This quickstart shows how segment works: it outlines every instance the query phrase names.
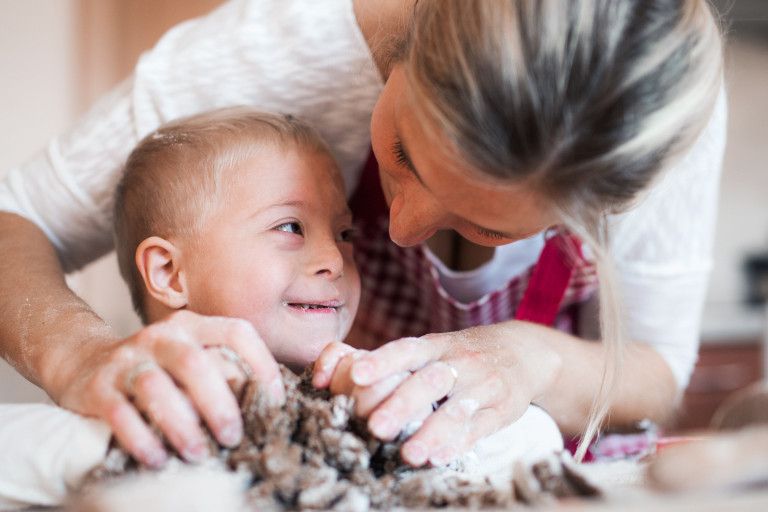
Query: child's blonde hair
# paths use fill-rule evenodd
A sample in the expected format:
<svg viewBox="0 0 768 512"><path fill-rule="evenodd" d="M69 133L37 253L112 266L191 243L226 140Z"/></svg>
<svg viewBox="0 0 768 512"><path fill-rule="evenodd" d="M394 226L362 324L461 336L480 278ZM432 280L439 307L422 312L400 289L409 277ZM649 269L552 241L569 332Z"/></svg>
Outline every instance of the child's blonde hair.
<svg viewBox="0 0 768 512"><path fill-rule="evenodd" d="M561 222L590 246L598 263L602 339L610 354L602 394L594 403L584 439L592 439L609 409L614 377L621 360L621 302L607 248L605 215L624 208L680 155L692 145L710 117L721 86L722 48L720 28L706 0L417 0L409 32L393 61L403 64L412 99L424 120L423 127L437 132L452 143L467 170L485 181L526 183L539 191L560 214Z"/></svg>
<svg viewBox="0 0 768 512"><path fill-rule="evenodd" d="M146 314L143 281L135 262L135 253L140 243L149 236L182 237L194 244L195 236L226 197L229 191L238 186L236 178L228 173L258 157L265 148L294 149L330 153L319 133L306 122L293 116L264 112L246 106L217 109L177 120L164 125L141 140L128 158L115 194L114 219L115 245L120 272L129 287L134 307L144 323L148 320Z"/></svg>

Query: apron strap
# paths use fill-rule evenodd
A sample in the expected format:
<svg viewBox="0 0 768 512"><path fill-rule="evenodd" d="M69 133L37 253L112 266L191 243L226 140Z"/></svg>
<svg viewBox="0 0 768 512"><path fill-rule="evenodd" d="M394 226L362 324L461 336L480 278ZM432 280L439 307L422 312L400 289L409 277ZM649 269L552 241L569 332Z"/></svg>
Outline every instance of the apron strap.
<svg viewBox="0 0 768 512"><path fill-rule="evenodd" d="M577 260L582 257L580 240L574 235L567 233L559 232L548 238L532 274L522 300L515 315L515 319L551 326L554 322L575 270Z"/></svg>

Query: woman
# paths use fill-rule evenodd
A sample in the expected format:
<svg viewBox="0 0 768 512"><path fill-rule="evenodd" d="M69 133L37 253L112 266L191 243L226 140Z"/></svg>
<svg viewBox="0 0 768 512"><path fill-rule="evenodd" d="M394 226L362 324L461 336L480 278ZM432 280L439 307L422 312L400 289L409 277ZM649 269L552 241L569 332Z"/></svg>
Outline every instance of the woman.
<svg viewBox="0 0 768 512"><path fill-rule="evenodd" d="M2 277L7 293L2 302L3 356L65 407L107 420L122 443L143 462L157 465L163 461L163 450L140 416L177 411L180 421L165 431L173 445L191 461L204 454L196 411L226 445L242 436L236 406L211 355L202 348L214 340L237 351L281 401L276 366L255 333L239 324L222 334L212 319L186 314L121 340L65 287L62 270L81 266L111 248L107 213L121 161L137 141L163 121L216 106L244 103L301 115L317 125L339 159L355 214L362 221L361 271L367 293L349 344L372 350L393 337L423 335L391 342L369 354L333 344L319 360L314 384L354 394L375 435L389 438L436 400L448 399L404 446L403 456L412 465L445 463L479 439L514 420L533 402L552 414L565 434L591 436L608 412L612 425L668 417L687 381L696 353L697 326L706 282L724 124L723 106L713 111L721 84L721 42L713 16L704 0L585 1L569 0L512 1L418 0L312 2L308 0L232 0L204 18L174 28L140 61L134 75L40 156L2 182ZM403 276L427 279L401 293ZM378 164L364 167L371 141ZM378 238L387 232L405 250ZM454 308L434 307L437 295ZM433 325L447 334L427 334Z"/></svg>

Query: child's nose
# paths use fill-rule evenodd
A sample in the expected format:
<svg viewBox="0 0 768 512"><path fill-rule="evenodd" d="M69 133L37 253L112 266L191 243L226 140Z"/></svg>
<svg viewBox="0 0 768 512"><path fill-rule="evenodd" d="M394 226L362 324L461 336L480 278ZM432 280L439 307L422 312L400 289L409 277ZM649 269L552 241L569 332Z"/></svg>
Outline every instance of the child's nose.
<svg viewBox="0 0 768 512"><path fill-rule="evenodd" d="M340 276L343 272L344 261L340 250L335 240L331 239L317 244L313 252L313 256L311 262L311 270L314 275L327 275L333 278Z"/></svg>

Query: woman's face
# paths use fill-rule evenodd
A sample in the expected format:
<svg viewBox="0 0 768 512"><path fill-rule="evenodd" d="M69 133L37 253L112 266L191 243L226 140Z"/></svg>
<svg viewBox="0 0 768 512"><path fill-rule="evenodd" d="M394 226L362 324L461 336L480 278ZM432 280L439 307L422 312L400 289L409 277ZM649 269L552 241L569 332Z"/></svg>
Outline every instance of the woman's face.
<svg viewBox="0 0 768 512"><path fill-rule="evenodd" d="M402 67L396 66L389 77L372 116L372 144L380 169L380 177L384 195L390 208L390 238L400 246L410 246L429 238L439 229L452 229L476 244L487 246L499 246L532 236L556 223L556 217L547 207L540 195L520 184L496 186L472 177L469 171L461 172L460 163L450 150L448 144L441 144L422 130L419 107L411 102Z"/></svg>

